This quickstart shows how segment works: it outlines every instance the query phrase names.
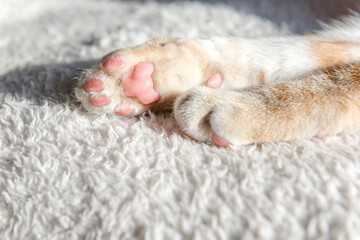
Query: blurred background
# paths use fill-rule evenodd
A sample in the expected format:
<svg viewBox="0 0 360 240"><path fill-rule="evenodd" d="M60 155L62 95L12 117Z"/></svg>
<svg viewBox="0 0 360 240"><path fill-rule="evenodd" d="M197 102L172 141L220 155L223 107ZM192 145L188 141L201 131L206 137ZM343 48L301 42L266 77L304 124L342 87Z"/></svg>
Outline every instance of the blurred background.
<svg viewBox="0 0 360 240"><path fill-rule="evenodd" d="M138 44L151 38L159 36L202 37L216 36L257 37L308 32L319 28L318 20L327 21L331 18L340 16L345 13L347 8L354 8L356 0L334 0L330 1L322 0L230 0L218 1L214 0L180 1L161 0L157 1L135 0L66 0L59 1L47 0L0 0L0 59L2 63L1 72L11 69L16 61L18 66L42 64L52 62L70 62L76 60L99 58L106 53L114 49Z"/></svg>

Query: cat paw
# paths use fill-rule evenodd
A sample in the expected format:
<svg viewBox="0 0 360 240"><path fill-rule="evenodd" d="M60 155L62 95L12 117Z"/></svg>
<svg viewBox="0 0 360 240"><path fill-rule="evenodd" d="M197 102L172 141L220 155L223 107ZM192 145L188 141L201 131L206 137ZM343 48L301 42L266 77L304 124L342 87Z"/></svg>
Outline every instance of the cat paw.
<svg viewBox="0 0 360 240"><path fill-rule="evenodd" d="M190 88L204 84L215 88L220 86L222 82L222 75L208 67L206 53L197 48L197 43L191 40L175 39L156 39L141 45L133 48L117 50L103 57L101 61L90 69L85 70L83 74L79 77L78 85L75 89L75 94L77 98L88 111L98 113L108 113L115 112L121 115L137 115L149 109L155 111L172 109L173 105L175 99Z"/></svg>
<svg viewBox="0 0 360 240"><path fill-rule="evenodd" d="M245 91L232 91L220 89L213 89L205 87L198 87L189 91L183 95L175 102L174 115L177 122L186 134L197 140L215 144L219 146L227 147L231 144L240 145L254 142L258 133L257 128L265 118L265 112L262 104L257 95L252 95Z"/></svg>

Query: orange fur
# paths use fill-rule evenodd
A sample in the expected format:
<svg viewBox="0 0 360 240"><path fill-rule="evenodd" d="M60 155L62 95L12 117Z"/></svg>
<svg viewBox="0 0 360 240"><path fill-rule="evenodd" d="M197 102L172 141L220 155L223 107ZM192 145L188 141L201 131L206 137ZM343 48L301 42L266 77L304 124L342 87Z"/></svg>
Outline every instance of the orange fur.
<svg viewBox="0 0 360 240"><path fill-rule="evenodd" d="M295 85L291 82L277 84L271 87L267 95L268 100L266 104L268 114L264 115L267 119L257 119L256 121L263 123L260 128L256 130L253 129L249 132L254 134L248 137L254 142L260 142L311 136L311 134L331 134L343 131L351 131L358 130L360 126L360 65L355 65L344 68L335 68L330 71L325 71L313 76L299 80ZM253 125L250 121L247 126ZM309 131L308 126L314 131Z"/></svg>
<svg viewBox="0 0 360 240"><path fill-rule="evenodd" d="M264 85L265 83L265 73L262 71L261 71L258 78L258 82L260 85Z"/></svg>
<svg viewBox="0 0 360 240"><path fill-rule="evenodd" d="M347 64L351 62L352 58L351 49L358 46L359 48L360 44L347 41L333 41L329 42L317 41L313 41L312 44L312 48L316 58L319 63L319 66L324 67L330 67Z"/></svg>

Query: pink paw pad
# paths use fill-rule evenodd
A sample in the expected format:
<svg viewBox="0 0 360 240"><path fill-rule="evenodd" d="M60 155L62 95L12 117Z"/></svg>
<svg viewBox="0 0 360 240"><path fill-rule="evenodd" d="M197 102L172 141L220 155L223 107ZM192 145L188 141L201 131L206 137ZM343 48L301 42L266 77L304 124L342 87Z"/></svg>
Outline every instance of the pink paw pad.
<svg viewBox="0 0 360 240"><path fill-rule="evenodd" d="M219 146L224 147L228 147L230 144L227 140L219 136L214 133L212 136L213 142Z"/></svg>
<svg viewBox="0 0 360 240"><path fill-rule="evenodd" d="M127 116L132 114L135 110L134 108L128 107L130 108L126 108L118 110L116 113L123 116Z"/></svg>
<svg viewBox="0 0 360 240"><path fill-rule="evenodd" d="M111 101L111 98L110 97L103 95L99 95L101 96L92 97L90 98L90 102L95 106L101 107L102 106L108 105Z"/></svg>
<svg viewBox="0 0 360 240"><path fill-rule="evenodd" d="M117 58L110 59L104 62L103 65L102 65L105 70L110 71L116 71L124 69L126 66L126 62L121 58L117 57Z"/></svg>
<svg viewBox="0 0 360 240"><path fill-rule="evenodd" d="M219 73L217 73L215 74L207 80L206 85L212 88L216 88L220 87L221 83L222 85L223 78L221 74Z"/></svg>
<svg viewBox="0 0 360 240"><path fill-rule="evenodd" d="M154 70L154 65L150 63L139 63L135 66L131 75L122 82L124 90L126 96L130 97L134 97L138 99L141 103L145 104L149 104L154 102L160 99L160 95L154 88L153 80L151 76Z"/></svg>
<svg viewBox="0 0 360 240"><path fill-rule="evenodd" d="M85 90L88 92L99 92L104 90L105 89L104 82L98 79L91 79L90 81L85 84Z"/></svg>

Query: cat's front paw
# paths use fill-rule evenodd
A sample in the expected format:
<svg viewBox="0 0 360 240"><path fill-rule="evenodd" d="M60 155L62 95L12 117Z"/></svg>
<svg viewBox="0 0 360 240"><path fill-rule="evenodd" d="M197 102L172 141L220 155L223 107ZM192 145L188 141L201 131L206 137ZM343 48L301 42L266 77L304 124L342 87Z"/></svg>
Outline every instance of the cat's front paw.
<svg viewBox="0 0 360 240"><path fill-rule="evenodd" d="M208 66L208 58L198 42L190 40L178 39L156 39L134 48L117 50L107 55L96 65L92 68L85 71L79 78L78 85L75 90L75 94L77 98L88 111L99 113L108 113L115 112L121 115L137 115L149 109L156 111L161 110L172 109L174 100L184 92L193 87L205 83L210 86L216 87L222 83L221 75Z"/></svg>
<svg viewBox="0 0 360 240"><path fill-rule="evenodd" d="M261 133L262 125L266 123L266 108L259 95L245 91L234 91L228 90L212 89L205 87L197 87L181 96L175 103L174 115L176 120L185 133L199 141L212 142L220 146L227 146L230 144L241 145L256 142L261 139Z"/></svg>

